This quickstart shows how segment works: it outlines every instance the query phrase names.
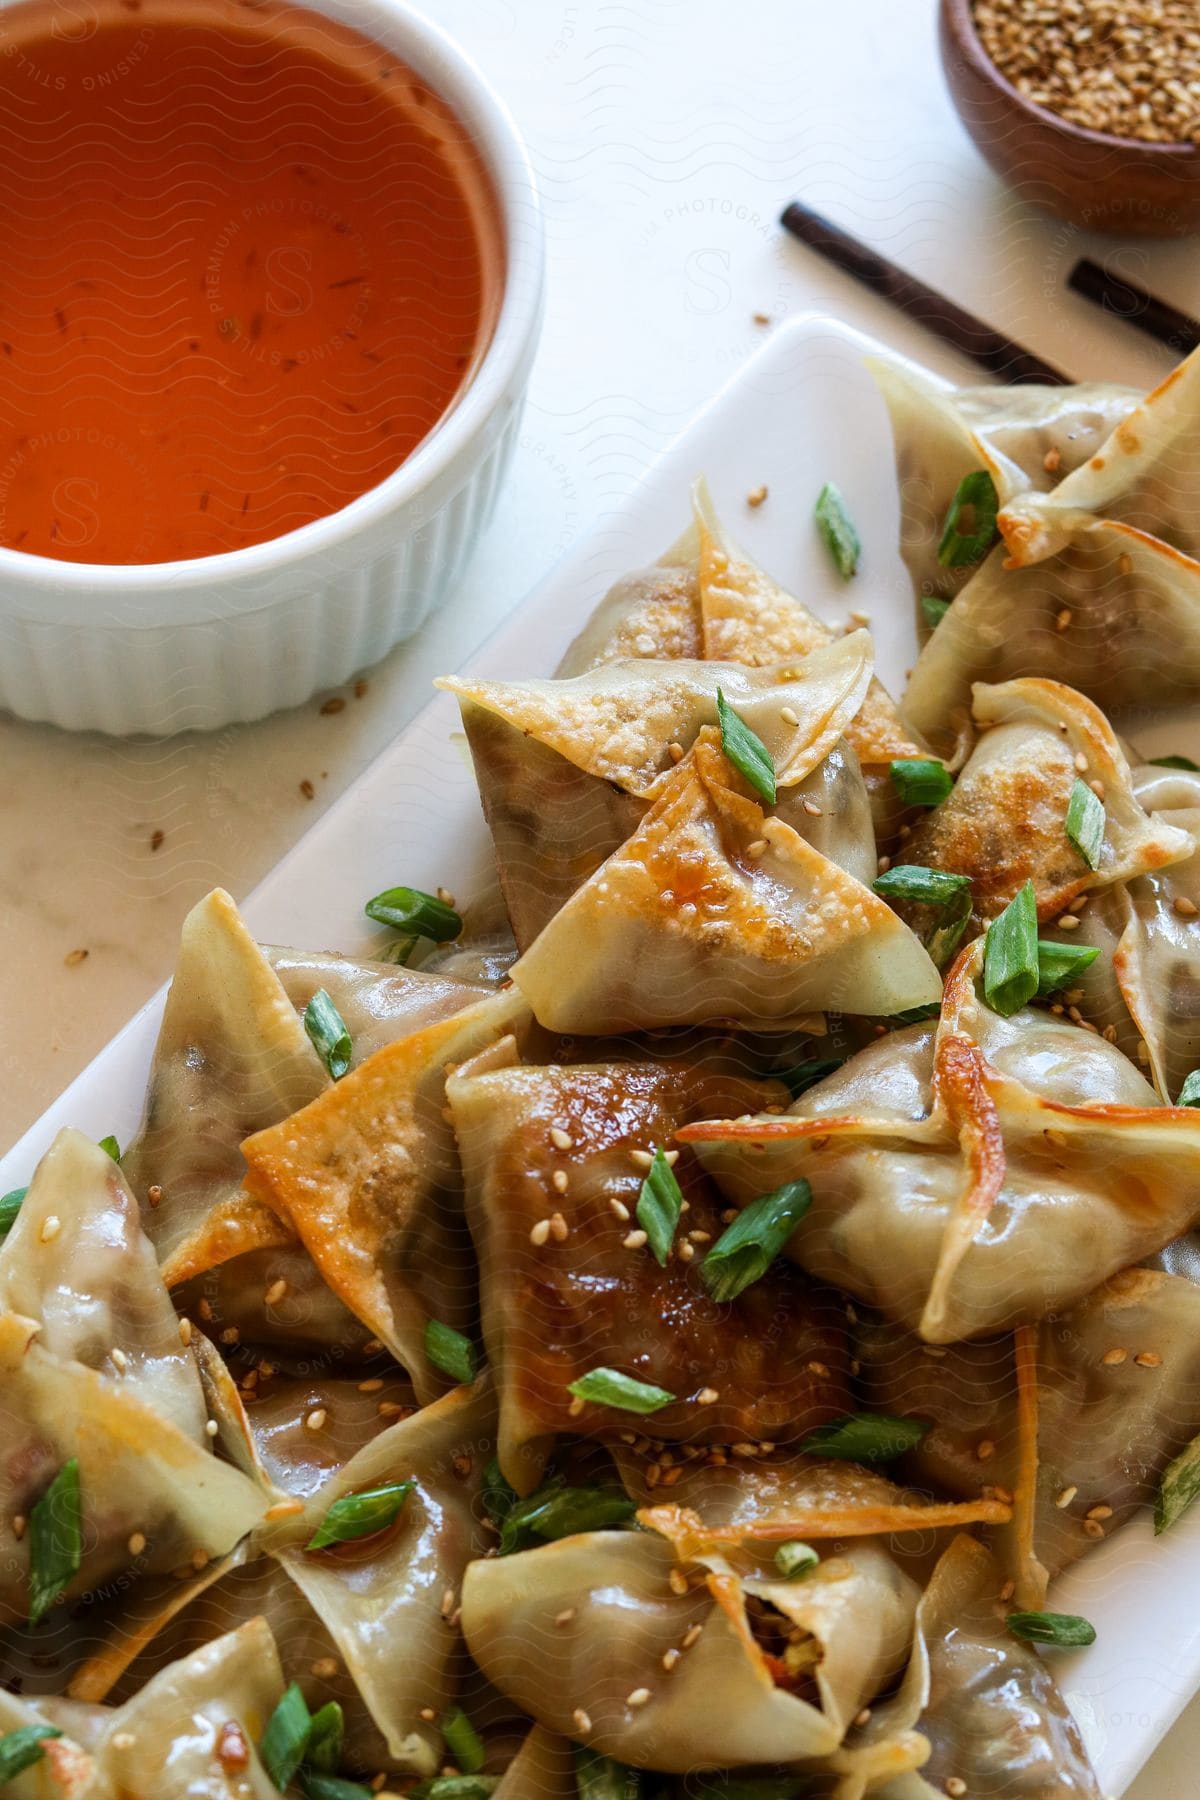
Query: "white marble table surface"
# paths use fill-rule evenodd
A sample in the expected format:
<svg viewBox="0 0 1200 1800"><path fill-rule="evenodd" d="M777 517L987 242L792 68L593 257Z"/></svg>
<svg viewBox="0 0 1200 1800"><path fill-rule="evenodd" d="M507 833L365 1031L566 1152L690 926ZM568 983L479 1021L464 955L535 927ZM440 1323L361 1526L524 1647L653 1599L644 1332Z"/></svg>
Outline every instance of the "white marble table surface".
<svg viewBox="0 0 1200 1800"><path fill-rule="evenodd" d="M933 0L580 0L435 0L429 10L471 50L523 124L542 185L549 233L549 311L516 466L501 511L461 588L423 635L370 673L368 692L328 715L315 703L259 725L162 743L113 742L0 719L0 1014L3 1018L0 1142L7 1146L167 975L184 911L215 882L243 895L425 700L431 676L462 661L566 546L622 501L650 460L750 350L772 322L812 309L832 312L916 355L939 359L929 340L785 237L774 224L782 202L798 194L1074 374L1150 384L1170 366L1165 351L1069 294L1064 280L1079 254L1099 255L1177 303L1194 306L1200 251L1192 244L1140 246L1088 235L1031 212L1001 189L960 128L944 89L936 56ZM1200 1703L1193 1703L1134 1789L1130 1800L1191 1800L1200 1756Z"/></svg>

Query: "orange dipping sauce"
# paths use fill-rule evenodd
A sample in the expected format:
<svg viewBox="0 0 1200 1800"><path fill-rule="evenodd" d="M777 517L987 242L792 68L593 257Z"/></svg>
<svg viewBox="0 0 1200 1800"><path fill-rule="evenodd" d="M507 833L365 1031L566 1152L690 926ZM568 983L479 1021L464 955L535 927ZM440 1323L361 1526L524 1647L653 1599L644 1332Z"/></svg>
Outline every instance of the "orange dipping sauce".
<svg viewBox="0 0 1200 1800"><path fill-rule="evenodd" d="M138 564L200 558L270 540L340 509L394 472L451 406L486 350L501 281L496 199L462 122L412 71L365 38L306 9L256 0L33 0L0 13L0 546L73 563Z"/></svg>

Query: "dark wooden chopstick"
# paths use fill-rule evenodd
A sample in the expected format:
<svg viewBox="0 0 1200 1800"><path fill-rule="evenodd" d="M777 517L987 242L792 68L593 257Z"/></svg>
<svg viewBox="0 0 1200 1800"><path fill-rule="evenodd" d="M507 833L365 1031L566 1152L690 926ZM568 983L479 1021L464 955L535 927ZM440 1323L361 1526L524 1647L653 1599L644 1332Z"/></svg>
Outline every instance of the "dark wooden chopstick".
<svg viewBox="0 0 1200 1800"><path fill-rule="evenodd" d="M780 221L791 234L952 347L967 355L1003 382L1069 385L1071 378L896 265L800 202L791 202L784 211Z"/></svg>
<svg viewBox="0 0 1200 1800"><path fill-rule="evenodd" d="M1115 275L1089 259L1085 258L1076 263L1068 278L1068 287L1111 315L1154 338L1182 357L1200 346L1200 321L1160 299L1126 278Z"/></svg>

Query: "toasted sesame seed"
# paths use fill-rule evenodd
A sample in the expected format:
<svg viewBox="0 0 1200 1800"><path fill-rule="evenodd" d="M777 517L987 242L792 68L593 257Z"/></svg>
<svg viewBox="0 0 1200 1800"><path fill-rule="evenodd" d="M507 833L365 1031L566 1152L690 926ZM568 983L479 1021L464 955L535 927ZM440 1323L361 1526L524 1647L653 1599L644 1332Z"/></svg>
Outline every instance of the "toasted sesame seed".
<svg viewBox="0 0 1200 1800"><path fill-rule="evenodd" d="M210 1560L209 1553L202 1547L197 1547L191 1554L190 1560L192 1569L197 1573L201 1572L207 1567Z"/></svg>
<svg viewBox="0 0 1200 1800"><path fill-rule="evenodd" d="M668 1167L674 1168L679 1159L680 1153L678 1149L669 1149L662 1152L664 1161L667 1163ZM687 1207L686 1201L683 1207Z"/></svg>
<svg viewBox="0 0 1200 1800"><path fill-rule="evenodd" d="M689 1241L697 1245L702 1245L711 1241L711 1234L701 1229L693 1229L688 1232L687 1236Z"/></svg>
<svg viewBox="0 0 1200 1800"><path fill-rule="evenodd" d="M569 1133L560 1127L554 1126L549 1133L552 1145L560 1151L569 1151L573 1146L573 1141Z"/></svg>
<svg viewBox="0 0 1200 1800"><path fill-rule="evenodd" d="M588 1713L582 1708L576 1708L573 1713L573 1723L579 1732L586 1734L592 1730L592 1721Z"/></svg>
<svg viewBox="0 0 1200 1800"><path fill-rule="evenodd" d="M1074 1500L1078 1492L1077 1486L1064 1487L1056 1496L1055 1505L1061 1510L1065 1510Z"/></svg>
<svg viewBox="0 0 1200 1800"><path fill-rule="evenodd" d="M569 1235L569 1228L564 1215L560 1212L554 1212L549 1222L551 1235L556 1242L560 1243L565 1242Z"/></svg>
<svg viewBox="0 0 1200 1800"><path fill-rule="evenodd" d="M213 1312L211 1304L206 1298L202 1298L198 1301L196 1309L202 1322L211 1322L213 1318Z"/></svg>
<svg viewBox="0 0 1200 1800"><path fill-rule="evenodd" d="M1049 473L1055 473L1060 468L1062 460L1061 450L1056 447L1052 447L1046 453L1043 459L1043 469Z"/></svg>
<svg viewBox="0 0 1200 1800"><path fill-rule="evenodd" d="M629 1208L619 1199L614 1196L609 1198L609 1208L620 1222L628 1222L631 1216Z"/></svg>
<svg viewBox="0 0 1200 1800"><path fill-rule="evenodd" d="M877 873L882 874L887 872L891 865L891 858L886 855L880 855L877 860Z"/></svg>
<svg viewBox="0 0 1200 1800"><path fill-rule="evenodd" d="M305 1419L305 1428L312 1432L317 1432L323 1429L327 1421L327 1410L321 1406L308 1413Z"/></svg>
<svg viewBox="0 0 1200 1800"><path fill-rule="evenodd" d="M870 1722L872 1714L872 1709L868 1706L864 1706L855 1717L853 1721L854 1725L858 1727L863 1727Z"/></svg>
<svg viewBox="0 0 1200 1800"><path fill-rule="evenodd" d="M1015 1592L1015 1582L1010 1579L1005 1582L999 1592L999 1598L1002 1603L1006 1602L1012 1598Z"/></svg>
<svg viewBox="0 0 1200 1800"><path fill-rule="evenodd" d="M135 1734L127 1731L119 1731L114 1734L111 1741L114 1748L122 1751L133 1748L137 1741Z"/></svg>
<svg viewBox="0 0 1200 1800"><path fill-rule="evenodd" d="M682 746L677 742L671 742L668 747L668 752L673 762L677 764L682 760L685 753Z"/></svg>
<svg viewBox="0 0 1200 1800"><path fill-rule="evenodd" d="M980 1441L976 1448L976 1455L979 1461L991 1460L995 1453L995 1443L991 1440L985 1439Z"/></svg>
<svg viewBox="0 0 1200 1800"><path fill-rule="evenodd" d="M285 1517L295 1516L304 1510L303 1502L299 1499L292 1497L277 1502L267 1509L263 1516L268 1520L273 1520Z"/></svg>
<svg viewBox="0 0 1200 1800"><path fill-rule="evenodd" d="M710 1386L706 1386L700 1390L697 1398L698 1404L705 1406L715 1404L719 1399L719 1391Z"/></svg>
<svg viewBox="0 0 1200 1800"><path fill-rule="evenodd" d="M431 1723L436 1722L437 1714L434 1708L426 1706L420 1709L419 1716L424 1722Z"/></svg>
<svg viewBox="0 0 1200 1800"><path fill-rule="evenodd" d="M219 1423L214 1419L210 1418L205 1421L205 1430L206 1434L209 1438L214 1439L219 1435Z"/></svg>
<svg viewBox="0 0 1200 1800"><path fill-rule="evenodd" d="M1136 1365L1145 1368L1157 1368L1161 1366L1163 1360L1160 1354L1150 1351L1146 1351L1135 1354L1134 1361Z"/></svg>
<svg viewBox="0 0 1200 1800"><path fill-rule="evenodd" d="M570 1622L576 1615L576 1608L572 1606L564 1609L557 1614L554 1621L557 1626L562 1626Z"/></svg>
<svg viewBox="0 0 1200 1800"><path fill-rule="evenodd" d="M268 1286L264 1295L264 1302L269 1308L278 1305L288 1293L288 1281L284 1278L280 1277Z"/></svg>
<svg viewBox="0 0 1200 1800"><path fill-rule="evenodd" d="M786 724L794 727L799 725L800 721L798 716L790 706L785 705L780 710L780 719Z"/></svg>
<svg viewBox="0 0 1200 1800"><path fill-rule="evenodd" d="M665 1652L661 1660L664 1671L670 1673L680 1660L681 1652L676 1648L672 1647Z"/></svg>
<svg viewBox="0 0 1200 1800"><path fill-rule="evenodd" d="M759 838L750 842L747 847L747 856L753 860L760 860L769 847L766 839Z"/></svg>
<svg viewBox="0 0 1200 1800"><path fill-rule="evenodd" d="M47 1243L54 1240L59 1234L61 1230L61 1220L56 1214L49 1214L42 1223L39 1235L42 1242Z"/></svg>
<svg viewBox="0 0 1200 1800"><path fill-rule="evenodd" d="M456 1601L455 1590L451 1587L447 1587L443 1594L440 1607L440 1612L443 1619L448 1619L454 1610Z"/></svg>
<svg viewBox="0 0 1200 1800"><path fill-rule="evenodd" d="M624 1248L635 1250L643 1248L647 1241L647 1233L641 1229L635 1229L627 1234L622 1241Z"/></svg>
<svg viewBox="0 0 1200 1800"><path fill-rule="evenodd" d="M178 1328L179 1335L181 1342L185 1347L191 1343L192 1327L191 1321L186 1317L181 1317L179 1321Z"/></svg>
<svg viewBox="0 0 1200 1800"><path fill-rule="evenodd" d="M368 1339L363 1348L364 1356L371 1357L382 1354L385 1347L379 1339L373 1337Z"/></svg>
<svg viewBox="0 0 1200 1800"><path fill-rule="evenodd" d="M806 1366L806 1371L821 1379L827 1379L830 1375L830 1371L829 1366L819 1361L809 1361Z"/></svg>
<svg viewBox="0 0 1200 1800"><path fill-rule="evenodd" d="M672 1592L678 1596L686 1595L690 1589L686 1574L678 1568L672 1568L668 1577L668 1584Z"/></svg>
<svg viewBox="0 0 1200 1800"><path fill-rule="evenodd" d="M136 1557L140 1556L145 1550L147 1542L146 1536L140 1531L133 1532L127 1542L127 1548L130 1555Z"/></svg>
<svg viewBox="0 0 1200 1800"><path fill-rule="evenodd" d="M1053 1128L1045 1128L1043 1135L1054 1147L1063 1148L1067 1145L1067 1136L1063 1131Z"/></svg>
<svg viewBox="0 0 1200 1800"><path fill-rule="evenodd" d="M1082 1522L1082 1528L1085 1534L1094 1539L1102 1539L1105 1535L1104 1525L1097 1519L1089 1517Z"/></svg>
<svg viewBox="0 0 1200 1800"><path fill-rule="evenodd" d="M1073 931L1079 928L1080 922L1079 918L1073 914L1067 913L1060 916L1056 922L1059 929L1066 931Z"/></svg>
<svg viewBox="0 0 1200 1800"><path fill-rule="evenodd" d="M1076 753L1074 760L1075 769L1081 774L1086 773L1088 766L1088 759L1084 753L1081 751Z"/></svg>
<svg viewBox="0 0 1200 1800"><path fill-rule="evenodd" d="M961 1777L951 1776L945 1780L945 1793L954 1800L959 1800L967 1794L967 1784Z"/></svg>
<svg viewBox="0 0 1200 1800"><path fill-rule="evenodd" d="M690 1262L695 1256L695 1245L686 1239L676 1244L676 1253L679 1259L684 1262Z"/></svg>
<svg viewBox="0 0 1200 1800"><path fill-rule="evenodd" d="M746 496L747 504L752 508L756 508L762 505L768 496L768 487L764 484L755 488Z"/></svg>
<svg viewBox="0 0 1200 1800"><path fill-rule="evenodd" d="M1065 631L1070 625L1073 615L1071 609L1063 607L1056 615L1056 628L1060 633Z"/></svg>
<svg viewBox="0 0 1200 1800"><path fill-rule="evenodd" d="M626 1706L633 1708L639 1708L648 1703L651 1697L651 1691L645 1687L640 1687L630 1692L626 1699Z"/></svg>
<svg viewBox="0 0 1200 1800"><path fill-rule="evenodd" d="M149 1204L152 1209L156 1209L161 1203L163 1196L163 1190L160 1184L152 1184L147 1191L147 1199Z"/></svg>
<svg viewBox="0 0 1200 1800"><path fill-rule="evenodd" d="M569 1178L567 1172L563 1170L555 1170L552 1176L552 1185L555 1191L560 1194L566 1194L569 1184Z"/></svg>
<svg viewBox="0 0 1200 1800"><path fill-rule="evenodd" d="M696 1623L689 1628L681 1641L681 1650L688 1650L697 1642L703 1631L702 1623Z"/></svg>
<svg viewBox="0 0 1200 1800"><path fill-rule="evenodd" d="M1173 899L1173 909L1180 916L1189 918L1197 916L1198 910L1197 905L1185 896L1179 895Z"/></svg>
<svg viewBox="0 0 1200 1800"><path fill-rule="evenodd" d="M396 1402L386 1400L378 1403L377 1410L378 1416L395 1418L408 1413L409 1409Z"/></svg>
<svg viewBox="0 0 1200 1800"><path fill-rule="evenodd" d="M22 1539L27 1528L27 1519L25 1515L17 1514L12 1517L11 1528L14 1536L18 1541Z"/></svg>
<svg viewBox="0 0 1200 1800"><path fill-rule="evenodd" d="M550 1218L542 1218L536 1222L530 1231L529 1236L530 1242L535 1246L540 1248L546 1244L550 1235Z"/></svg>
<svg viewBox="0 0 1200 1800"><path fill-rule="evenodd" d="M823 816L823 809L815 802L806 798L802 803L804 812L808 815L814 817L818 817Z"/></svg>
<svg viewBox="0 0 1200 1800"><path fill-rule="evenodd" d="M113 1346L110 1351L111 1359L118 1371L123 1374L127 1371L129 1364L129 1359L126 1353L118 1347Z"/></svg>
<svg viewBox="0 0 1200 1800"><path fill-rule="evenodd" d="M231 1326L222 1331L220 1335L220 1342L231 1345L238 1343L240 1336L239 1328L235 1326Z"/></svg>
<svg viewBox="0 0 1200 1800"><path fill-rule="evenodd" d="M573 1418L579 1417L583 1413L585 1406L585 1402L582 1396L577 1395L572 1397L568 1409L569 1416Z"/></svg>
<svg viewBox="0 0 1200 1800"><path fill-rule="evenodd" d="M652 1153L644 1149L635 1148L629 1150L629 1157L634 1166L643 1171L649 1171L654 1161Z"/></svg>
<svg viewBox="0 0 1200 1800"><path fill-rule="evenodd" d="M1090 1520L1104 1520L1113 1516L1113 1508L1104 1502L1090 1508L1085 1516Z"/></svg>
<svg viewBox="0 0 1200 1800"><path fill-rule="evenodd" d="M361 1393L374 1393L380 1391L383 1386L383 1379L379 1377L371 1377L357 1383L357 1390Z"/></svg>

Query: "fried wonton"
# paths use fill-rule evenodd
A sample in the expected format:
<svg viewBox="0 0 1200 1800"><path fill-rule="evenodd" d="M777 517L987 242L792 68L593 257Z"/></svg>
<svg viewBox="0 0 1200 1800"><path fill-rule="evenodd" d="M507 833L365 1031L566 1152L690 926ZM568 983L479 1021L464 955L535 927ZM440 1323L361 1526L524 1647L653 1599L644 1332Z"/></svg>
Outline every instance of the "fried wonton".
<svg viewBox="0 0 1200 1800"><path fill-rule="evenodd" d="M849 1408L843 1320L838 1302L778 1267L730 1303L711 1300L700 1277L705 1249L722 1233L721 1203L691 1153L684 1151L673 1169L687 1203L665 1268L648 1245L628 1244L650 1155L687 1119L754 1108L787 1095L773 1084L707 1074L700 1067L631 1062L606 1066L504 1067L473 1073L469 1065L446 1086L464 1166L468 1214L480 1262L483 1332L500 1400L499 1459L506 1478L522 1493L537 1484L557 1433L610 1437L629 1428L629 1414L595 1404L579 1409L567 1385L597 1367L615 1367L676 1396L648 1425L658 1439L690 1443L796 1439Z"/></svg>
<svg viewBox="0 0 1200 1800"><path fill-rule="evenodd" d="M514 967L513 977L543 1027L589 1034L729 1019L762 1030L780 1030L826 1008L861 1014L892 1014L938 999L941 980L924 947L874 893L815 850L777 817L767 815L721 753L716 732L706 728L683 761L666 777L654 803L635 832L568 901Z"/></svg>
<svg viewBox="0 0 1200 1800"><path fill-rule="evenodd" d="M1070 1305L1121 1268L1162 1248L1200 1216L1200 1113L1163 1107L1149 1084L1115 1046L1067 1021L1028 1007L1005 1020L976 992L984 957L982 940L963 953L951 974L937 1030L920 1025L879 1041L797 1099L787 1116L682 1128L724 1190L740 1206L783 1181L803 1177L811 1182L814 1203L787 1248L802 1267L871 1303L934 1344L987 1335Z"/></svg>

